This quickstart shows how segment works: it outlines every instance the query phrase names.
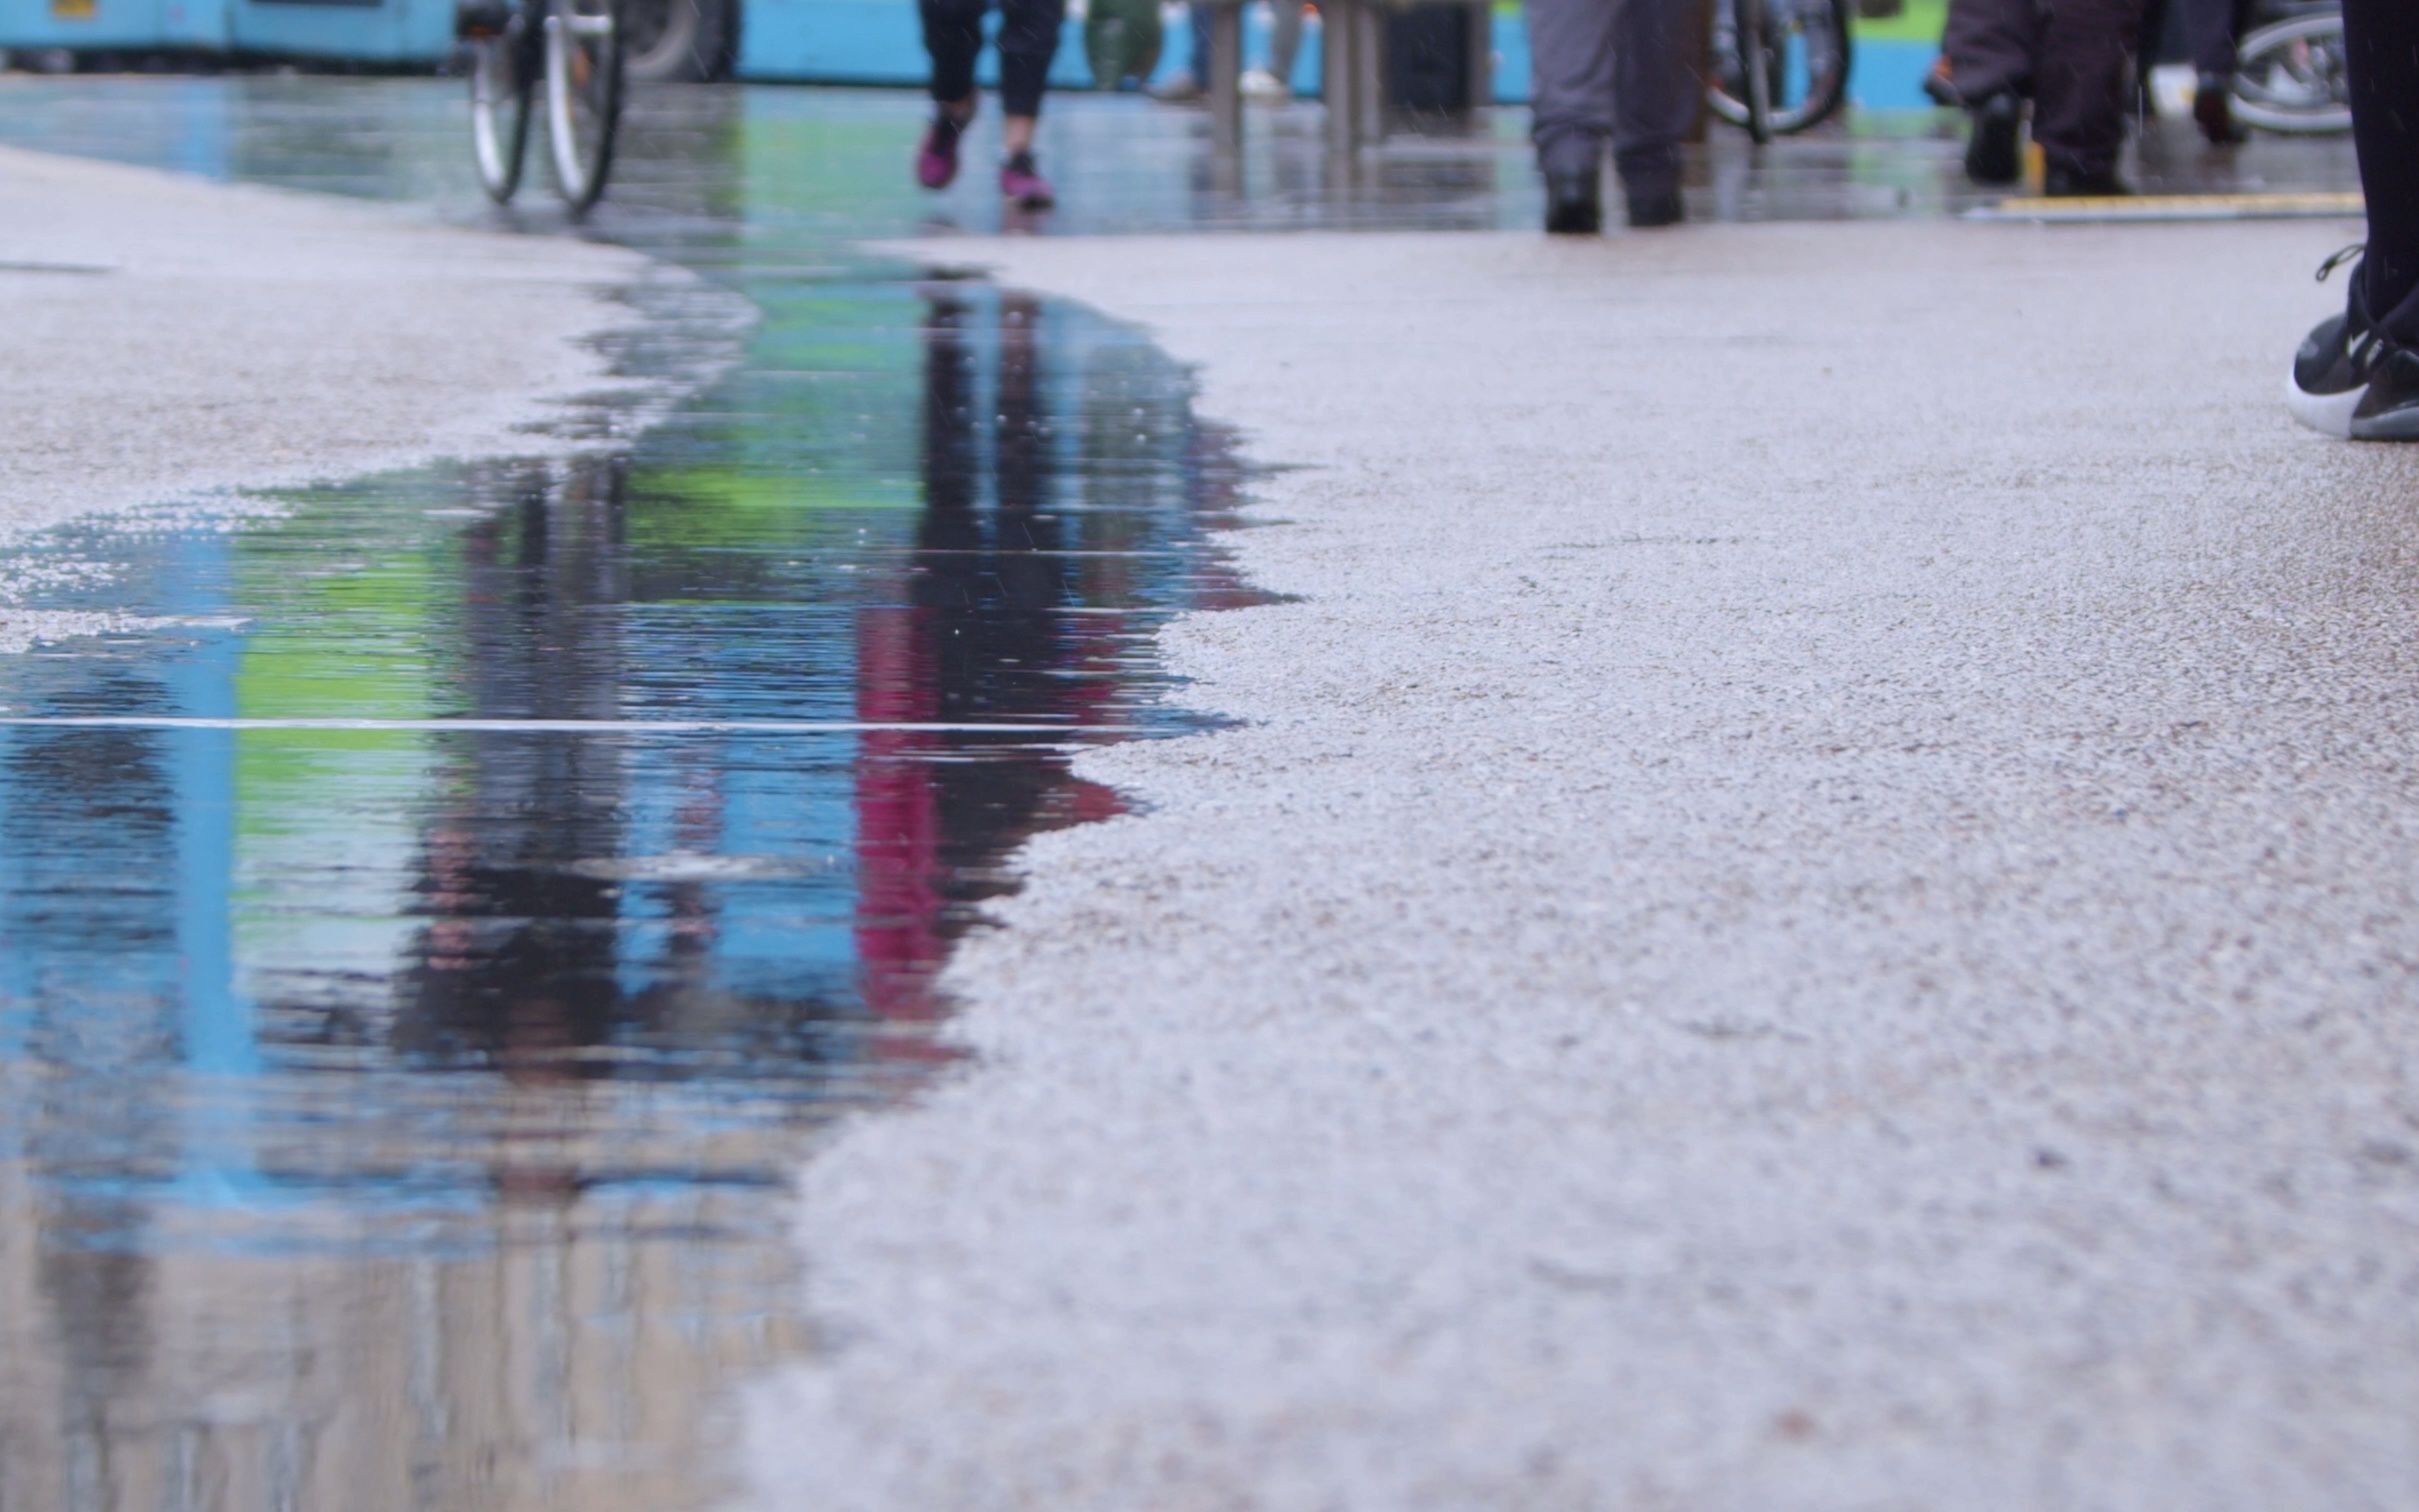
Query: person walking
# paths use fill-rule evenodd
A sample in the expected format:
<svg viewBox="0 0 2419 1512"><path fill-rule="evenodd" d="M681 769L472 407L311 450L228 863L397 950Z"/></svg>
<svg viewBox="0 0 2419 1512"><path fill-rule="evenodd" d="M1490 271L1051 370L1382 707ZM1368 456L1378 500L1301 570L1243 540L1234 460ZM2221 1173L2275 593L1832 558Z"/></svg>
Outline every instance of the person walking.
<svg viewBox="0 0 2419 1512"><path fill-rule="evenodd" d="M999 0L1002 18L997 45L1000 60L1003 156L998 182L1003 196L1015 208L1040 211L1055 203L1052 187L1039 171L1033 149L1034 133L1063 24L1065 0ZM954 181L963 134L976 115L978 96L974 80L988 0L919 0L924 41L931 63L930 93L937 110L916 154L915 176L923 188L938 191Z"/></svg>
<svg viewBox="0 0 2419 1512"><path fill-rule="evenodd" d="M2021 173L2018 145L2025 96L2033 101L2033 137L2043 150L2046 172L2044 192L2052 196L2101 196L2130 194L2117 169L2132 71L2132 48L2140 28L2144 0L1950 0L1943 45L1949 86L1973 119L1964 167L1977 184L2012 184Z"/></svg>
<svg viewBox="0 0 2419 1512"><path fill-rule="evenodd" d="M2148 109L2150 68L2165 32L2170 10L2179 15L2187 53L2195 71L2196 83L2191 109L2196 125L2212 145L2234 145L2248 138L2231 113L2231 96L2239 36L2247 28L2250 0L2148 0L2139 32L2137 81Z"/></svg>
<svg viewBox="0 0 2419 1512"><path fill-rule="evenodd" d="M1704 83L1692 61L1702 52L1695 33L1703 20L1697 0L1528 0L1526 8L1532 62L1533 138L1547 194L1546 231L1557 234L1592 234L1602 229L1601 172L1608 143L1624 190L1628 225L1641 228L1667 226L1684 219L1680 146L1694 123Z"/></svg>
<svg viewBox="0 0 2419 1512"><path fill-rule="evenodd" d="M2343 0L2345 60L2355 144L2368 215L2368 238L2363 248L2347 249L2321 267L2320 278L2357 253L2360 259L2349 280L2346 310L2314 327L2296 354L2288 392L2288 409L2302 422L2331 435L2359 440L2419 442L2419 7L2410 0Z"/></svg>

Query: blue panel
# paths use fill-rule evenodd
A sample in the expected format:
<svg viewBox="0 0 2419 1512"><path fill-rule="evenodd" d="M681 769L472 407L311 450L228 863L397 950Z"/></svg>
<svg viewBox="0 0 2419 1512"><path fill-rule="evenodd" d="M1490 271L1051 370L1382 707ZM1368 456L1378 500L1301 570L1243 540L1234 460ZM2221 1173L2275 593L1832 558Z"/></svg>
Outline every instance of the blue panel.
<svg viewBox="0 0 2419 1512"><path fill-rule="evenodd" d="M436 62L451 50L454 9L452 0L372 0L372 4L329 3L325 0L232 0L232 43L241 50L299 56L385 62Z"/></svg>

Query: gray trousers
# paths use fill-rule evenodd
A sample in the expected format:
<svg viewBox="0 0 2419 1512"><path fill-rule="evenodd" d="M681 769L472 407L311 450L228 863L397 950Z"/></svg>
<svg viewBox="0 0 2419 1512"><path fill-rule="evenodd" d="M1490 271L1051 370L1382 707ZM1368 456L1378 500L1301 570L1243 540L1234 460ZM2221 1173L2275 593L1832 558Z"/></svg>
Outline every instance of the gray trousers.
<svg viewBox="0 0 2419 1512"><path fill-rule="evenodd" d="M1528 0L1525 6L1533 68L1533 134L1541 168L1549 174L1597 172L1608 139L1623 183L1632 190L1656 191L1679 186L1680 146L1693 125L1704 84L1693 67L1702 47L1693 34L1703 20L1696 0Z"/></svg>

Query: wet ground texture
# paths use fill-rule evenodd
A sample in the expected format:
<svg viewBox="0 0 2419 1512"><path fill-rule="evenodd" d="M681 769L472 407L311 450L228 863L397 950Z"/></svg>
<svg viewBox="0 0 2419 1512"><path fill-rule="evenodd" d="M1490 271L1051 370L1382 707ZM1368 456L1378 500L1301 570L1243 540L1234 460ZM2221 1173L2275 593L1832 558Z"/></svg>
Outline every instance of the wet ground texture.
<svg viewBox="0 0 2419 1512"><path fill-rule="evenodd" d="M0 1456L0 1506L681 1507L714 1498L720 1389L803 1346L781 1198L817 1127L911 1087L936 1064L934 973L1034 831L1115 812L1118 798L1067 773L1075 746L1191 728L1148 650L1168 614L1241 600L1210 544L1236 486L1221 440L1191 419L1184 375L1131 333L1084 314L863 259L813 219L751 221L727 160L678 133L640 134L630 182L678 185L683 209L626 221L757 307L731 368L635 445L609 441L631 418L607 399L565 428L602 441L573 456L430 468L212 509L182 504L21 544L45 606L127 615L127 630L0 661ZM251 119L251 84L106 86L122 158L190 139L149 112L211 97L232 136L268 130L274 164L183 164L270 182L363 182L347 142ZM680 308L619 358L651 376L728 354L727 310ZM454 89L307 86L304 101L392 102L450 121ZM370 117L360 142L419 141Z"/></svg>
<svg viewBox="0 0 2419 1512"><path fill-rule="evenodd" d="M600 402L581 456L421 470L215 512L180 509L34 541L49 604L135 615L127 630L0 664L0 1505L676 1508L717 1496L721 1388L811 1342L795 1312L780 1192L821 1124L914 1085L935 1063L933 974L1035 830L1113 812L1118 798L1068 775L1072 747L1188 727L1148 649L1152 629L1175 611L1241 601L1210 543L1237 486L1219 441L1189 415L1185 377L1131 333L1083 314L865 259L850 239L1004 224L981 172L936 201L904 179L919 103L903 94L690 89L638 97L615 192L591 230L696 268L762 313L730 367L656 431L612 445L627 415ZM1324 160L1309 107L1261 123L1238 174L1207 162L1200 116L1102 98L1054 108L1042 146L1067 202L1048 227L1529 226L1538 207L1514 115L1395 144L1349 176ZM432 81L0 79L0 140L240 179L437 205L449 219L495 223L471 186L459 85ZM1754 154L1721 138L1691 161L1700 215L1930 215L1966 205L1953 133L1931 119L1872 122ZM2348 146L2265 142L2221 159L2159 138L2176 187L2341 187ZM719 354L728 332L678 308L624 363L659 372ZM536 191L504 221L558 235L561 217Z"/></svg>

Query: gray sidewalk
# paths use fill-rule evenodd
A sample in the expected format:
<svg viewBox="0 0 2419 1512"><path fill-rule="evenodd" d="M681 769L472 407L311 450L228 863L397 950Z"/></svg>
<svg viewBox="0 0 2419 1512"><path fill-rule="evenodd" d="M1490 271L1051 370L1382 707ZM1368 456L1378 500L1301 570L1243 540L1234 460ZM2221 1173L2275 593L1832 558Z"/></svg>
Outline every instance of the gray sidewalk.
<svg viewBox="0 0 2419 1512"><path fill-rule="evenodd" d="M606 387L605 361L589 341L636 319L605 295L646 275L648 260L615 248L451 230L369 206L0 148L0 367L16 377L0 388L0 540L96 512L170 503L204 492L354 475L426 459L545 450L526 426L555 412L547 405ZM11 609L20 586L0 578L0 649L91 626L74 616Z"/></svg>
<svg viewBox="0 0 2419 1512"><path fill-rule="evenodd" d="M930 249L1149 324L1274 473L1236 550L1252 579L1301 602L1179 622L1170 639L1191 700L1243 728L1086 756L1144 812L1034 842L1029 888L952 969L977 1067L910 1115L869 1121L803 1174L808 1298L839 1347L759 1399L755 1463L764 1507L2394 1508L2419 1492L2408 1405L2419 1391L2419 1085L2419 785L2417 453L2347 448L2293 428L2278 401L2291 346L2334 296L2307 275L2354 225L2118 230L1906 225L1701 229L1572 246L1521 236L1018 242Z"/></svg>

